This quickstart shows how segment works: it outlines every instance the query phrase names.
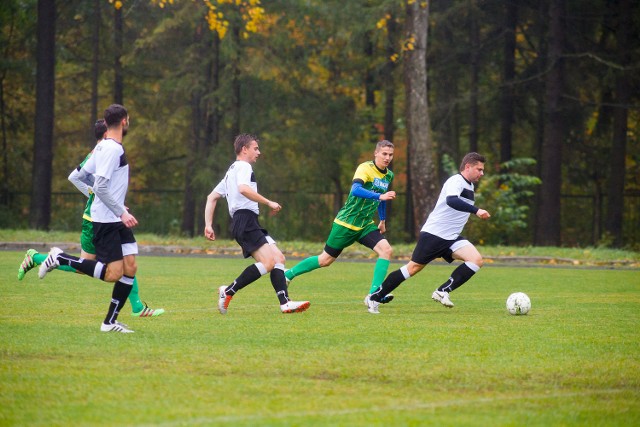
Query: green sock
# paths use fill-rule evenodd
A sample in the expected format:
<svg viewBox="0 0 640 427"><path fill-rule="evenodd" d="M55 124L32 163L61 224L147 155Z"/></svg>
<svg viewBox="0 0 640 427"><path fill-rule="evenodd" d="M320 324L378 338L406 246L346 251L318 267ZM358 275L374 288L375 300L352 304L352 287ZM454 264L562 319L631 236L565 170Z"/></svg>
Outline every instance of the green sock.
<svg viewBox="0 0 640 427"><path fill-rule="evenodd" d="M36 253L33 257L33 259L36 265L41 265L44 261L47 258L48 254ZM65 265L61 265L55 268L62 271L73 272L77 272L75 271L77 270L72 267Z"/></svg>
<svg viewBox="0 0 640 427"><path fill-rule="evenodd" d="M388 268L390 264L390 260L378 258L374 268L374 273L371 286L369 293L374 293L380 286L384 280L387 274Z"/></svg>
<svg viewBox="0 0 640 427"><path fill-rule="evenodd" d="M132 308L132 312L135 313L139 312L145 308L139 297L137 276L135 276L133 282L133 286L128 298Z"/></svg>
<svg viewBox="0 0 640 427"><path fill-rule="evenodd" d="M321 267L320 266L318 256L313 256L303 260L295 266L285 272L285 276L290 280L300 275L307 273Z"/></svg>

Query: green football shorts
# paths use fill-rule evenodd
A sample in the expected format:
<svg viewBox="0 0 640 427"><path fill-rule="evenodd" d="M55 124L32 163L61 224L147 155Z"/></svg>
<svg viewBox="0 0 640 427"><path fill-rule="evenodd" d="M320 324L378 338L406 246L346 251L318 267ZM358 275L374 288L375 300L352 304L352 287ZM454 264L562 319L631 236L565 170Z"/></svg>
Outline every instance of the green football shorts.
<svg viewBox="0 0 640 427"><path fill-rule="evenodd" d="M89 254L96 255L96 250L93 241L94 233L93 226L93 222L83 219L82 227L82 231L80 241L81 243L81 247L83 251Z"/></svg>
<svg viewBox="0 0 640 427"><path fill-rule="evenodd" d="M360 230L353 230L343 226L334 222L326 244L329 248L333 249L339 254L344 249L356 242L360 242L369 248L370 244L364 238L368 235L374 233L375 236L380 236L375 240L379 241L383 238L378 229L377 225L373 222L372 222ZM330 253L333 257L337 256ZM375 242L371 247L375 246Z"/></svg>

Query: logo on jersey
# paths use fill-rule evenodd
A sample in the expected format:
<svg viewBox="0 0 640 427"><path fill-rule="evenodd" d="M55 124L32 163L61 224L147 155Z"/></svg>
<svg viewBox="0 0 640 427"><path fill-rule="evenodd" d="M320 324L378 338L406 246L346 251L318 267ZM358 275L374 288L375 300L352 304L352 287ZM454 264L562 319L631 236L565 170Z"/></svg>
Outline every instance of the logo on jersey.
<svg viewBox="0 0 640 427"><path fill-rule="evenodd" d="M374 178L373 184L374 188L377 188L383 190L383 192L386 192L388 188L389 184L388 182L382 179L378 178Z"/></svg>

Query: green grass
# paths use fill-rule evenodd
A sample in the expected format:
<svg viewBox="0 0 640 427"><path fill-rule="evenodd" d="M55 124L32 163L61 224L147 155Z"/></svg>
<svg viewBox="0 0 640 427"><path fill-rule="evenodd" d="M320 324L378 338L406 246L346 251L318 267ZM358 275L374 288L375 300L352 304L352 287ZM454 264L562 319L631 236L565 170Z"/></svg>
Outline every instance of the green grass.
<svg viewBox="0 0 640 427"><path fill-rule="evenodd" d="M535 263L539 264L605 266L640 268L640 252L629 250L600 247L573 248L563 247L543 247L527 246L523 247L505 246L478 246L488 263L516 262L530 264ZM169 247L188 252L230 253L237 254L239 250L238 246L234 241L222 239L211 242L200 236L193 238L136 233L136 238L140 245ZM64 232L56 231L50 232L34 230L16 230L0 229L0 243L13 242L26 242L44 244L48 248L52 242L69 242L77 245L79 240L79 232ZM279 241L279 247L290 257L304 257L317 254L322 250L325 242ZM373 258L376 254L361 245L352 245L344 250L342 258ZM408 259L415 247L415 243L392 242L395 259Z"/></svg>
<svg viewBox="0 0 640 427"><path fill-rule="evenodd" d="M393 303L381 306L381 315L370 315L362 303L372 272L372 262L342 262L296 279L290 287L292 298L311 300L309 312L283 316L267 277L242 290L232 301L227 316L217 313L215 288L234 279L249 262L236 258L139 256L140 295L153 307L165 307L167 314L153 319L132 319L128 303L119 318L137 332L129 335L98 332L110 298L111 286L83 276L55 271L41 281L34 270L20 283L14 277L23 252L0 252L0 425L156 425L167 426L218 425L382 425L529 426L640 425L640 272L632 269L583 269L486 266L474 279L451 295L456 306L449 310L430 300L431 291L448 277L452 266L433 265L398 288ZM527 316L509 316L504 305L508 294L519 290L528 293L534 306Z"/></svg>

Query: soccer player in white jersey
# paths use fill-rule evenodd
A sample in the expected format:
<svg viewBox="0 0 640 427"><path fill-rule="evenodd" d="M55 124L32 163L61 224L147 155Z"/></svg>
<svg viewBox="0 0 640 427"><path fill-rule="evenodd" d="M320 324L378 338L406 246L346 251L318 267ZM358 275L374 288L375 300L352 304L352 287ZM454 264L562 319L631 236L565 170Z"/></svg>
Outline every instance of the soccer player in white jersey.
<svg viewBox="0 0 640 427"><path fill-rule="evenodd" d="M111 302L105 319L101 326L101 331L128 333L134 332L125 325L117 321L119 311L124 305L131 291L137 268L135 256L138 252L137 242L131 229L139 223L127 210L124 203L128 187L129 175L129 168L122 143L129 127L129 117L127 111L122 105L112 104L105 110L104 117L107 127L105 139L96 146L93 154L81 170L86 172L80 178L89 186L92 182L90 175L93 175L93 190L96 196L91 208L94 231L94 241L96 252L96 260L80 258L65 253L59 248L52 248L44 262L39 266L39 275L41 279L49 272L61 265L67 265L91 277L114 283Z"/></svg>
<svg viewBox="0 0 640 427"><path fill-rule="evenodd" d="M454 306L448 294L469 280L483 265L482 256L472 243L460 235L471 214L487 220L490 216L488 211L475 207L474 186L484 174L485 158L477 153L472 152L465 155L460 166L460 173L449 178L444 184L434 209L423 226L410 262L389 274L378 291L370 295L368 306L368 312L375 314L379 313L379 304L382 299L406 280L419 272L434 259L441 257L450 263L455 259L463 261L452 273L448 280L433 292L432 299L449 308Z"/></svg>
<svg viewBox="0 0 640 427"><path fill-rule="evenodd" d="M218 288L218 308L221 314L226 314L231 298L241 289L269 273L272 285L278 297L282 313L304 312L310 305L309 301L293 301L289 299L285 275L285 258L268 232L260 226L258 219L260 203L268 206L274 215L281 210L281 205L264 197L258 192L256 179L251 165L256 162L260 154L257 136L249 134L239 134L234 141L236 160L230 167L225 176L208 196L205 211L205 237L210 240L216 240L213 225L214 213L218 200L226 197L229 213L232 219L232 235L241 247L245 258L253 257L256 262L248 267L228 286L223 285Z"/></svg>

